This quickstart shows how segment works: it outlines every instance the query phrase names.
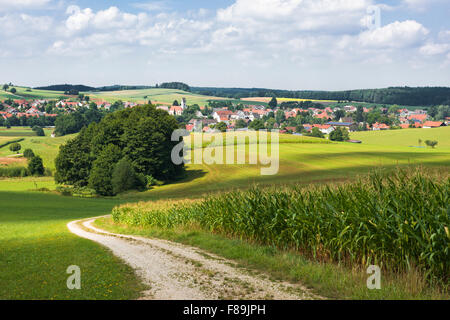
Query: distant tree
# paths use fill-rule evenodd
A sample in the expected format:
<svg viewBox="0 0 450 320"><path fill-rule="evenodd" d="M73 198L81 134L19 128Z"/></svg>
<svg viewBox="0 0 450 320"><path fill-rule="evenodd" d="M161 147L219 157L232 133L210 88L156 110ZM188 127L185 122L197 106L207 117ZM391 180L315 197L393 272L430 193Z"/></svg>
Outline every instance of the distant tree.
<svg viewBox="0 0 450 320"><path fill-rule="evenodd" d="M9 91L13 94L14 94L18 91L14 88L13 88Z"/></svg>
<svg viewBox="0 0 450 320"><path fill-rule="evenodd" d="M247 127L247 123L242 119L240 119L236 121L235 128L238 129L245 128Z"/></svg>
<svg viewBox="0 0 450 320"><path fill-rule="evenodd" d="M275 115L276 122L279 124L280 124L286 120L286 117L284 111L280 110L278 110Z"/></svg>
<svg viewBox="0 0 450 320"><path fill-rule="evenodd" d="M221 122L217 124L214 127L214 129L218 130L222 132L226 132L228 128L226 124L223 122Z"/></svg>
<svg viewBox="0 0 450 320"><path fill-rule="evenodd" d="M312 131L309 135L309 136L314 137L321 138L325 138L325 135L316 127L315 126L312 130Z"/></svg>
<svg viewBox="0 0 450 320"><path fill-rule="evenodd" d="M27 149L23 152L23 156L28 159L30 159L34 157L35 155L33 151L31 150L33 149Z"/></svg>
<svg viewBox="0 0 450 320"><path fill-rule="evenodd" d="M273 109L277 107L278 105L278 103L276 97L272 97L271 101L269 102L269 106Z"/></svg>
<svg viewBox="0 0 450 320"><path fill-rule="evenodd" d="M35 132L37 136L45 136L45 133L42 127L38 126L34 126L31 130Z"/></svg>
<svg viewBox="0 0 450 320"><path fill-rule="evenodd" d="M423 141L420 139L418 141L420 147Z"/></svg>
<svg viewBox="0 0 450 320"><path fill-rule="evenodd" d="M338 110L334 111L334 120L338 121L342 118L345 117L346 112L343 110Z"/></svg>
<svg viewBox="0 0 450 320"><path fill-rule="evenodd" d="M275 126L276 122L275 118L271 117L267 119L266 124L266 128L269 130L273 130Z"/></svg>
<svg viewBox="0 0 450 320"><path fill-rule="evenodd" d="M438 144L438 141L434 141L426 140L425 143L426 145L434 149Z"/></svg>
<svg viewBox="0 0 450 320"><path fill-rule="evenodd" d="M44 174L45 170L42 159L40 156L35 156L31 158L31 159L28 166L28 170L32 176L33 175L41 176Z"/></svg>
<svg viewBox="0 0 450 320"><path fill-rule="evenodd" d="M349 136L349 134L346 128L340 128L338 127L337 129L330 133L329 137L331 141L346 141L350 139Z"/></svg>
<svg viewBox="0 0 450 320"><path fill-rule="evenodd" d="M257 119L253 121L252 121L249 126L250 129L257 131L264 129L265 129L265 124L263 120L261 119Z"/></svg>
<svg viewBox="0 0 450 320"><path fill-rule="evenodd" d="M9 85L8 84L4 84L2 88L3 88L4 91L7 91L9 89Z"/></svg>
<svg viewBox="0 0 450 320"><path fill-rule="evenodd" d="M18 143L15 143L11 144L9 148L11 150L9 151L15 152L19 152L21 150L22 146Z"/></svg>

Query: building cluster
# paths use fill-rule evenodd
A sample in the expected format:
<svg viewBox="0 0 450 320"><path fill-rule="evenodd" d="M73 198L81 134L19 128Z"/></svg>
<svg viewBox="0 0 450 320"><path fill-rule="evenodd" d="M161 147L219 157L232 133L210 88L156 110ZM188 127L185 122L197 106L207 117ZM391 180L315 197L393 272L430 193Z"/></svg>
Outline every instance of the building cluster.
<svg viewBox="0 0 450 320"><path fill-rule="evenodd" d="M280 113L279 110L284 113L284 123L275 123L273 127L283 133L297 133L298 126L289 126L289 119L297 117L299 115L309 115L313 123L302 124L303 132L311 132L314 128L318 128L323 134L329 134L338 128L344 128L351 132L357 131L362 129L370 131L390 130L394 128L398 129L415 128L434 128L449 125L450 118L443 119L443 121L432 121L426 110L416 110L400 109L394 114L389 115L395 126L377 122L370 125L366 122L356 122L354 115L359 109L355 106L350 105L332 108L327 106L325 109L311 108L303 109L299 108L295 108L284 110L277 108L271 109L265 106L259 105L253 105L241 110L232 111L225 108L213 110L212 116L208 117L199 111L196 115L186 126L187 131L197 131L201 130L204 132L214 131L213 127L219 123L223 123L227 125L228 130L236 130L236 124L238 120L242 120L246 123L248 128L250 123L258 119L266 119L272 112L275 116ZM162 107L157 107L167 111L173 115L182 115L185 108L185 102L182 106ZM362 111L366 114L370 113L373 109L363 107ZM387 115L389 109L381 107L380 112ZM245 128L241 128L238 130L245 130ZM344 116L337 116L340 114Z"/></svg>
<svg viewBox="0 0 450 320"><path fill-rule="evenodd" d="M12 105L10 105L5 102L0 102L0 117L5 120L14 117L20 118L23 117L28 117L26 118L35 117L37 118L42 117L56 117L58 114L48 113L45 112L45 105L49 102L46 100L37 100L29 101L22 99L24 100L14 100Z"/></svg>

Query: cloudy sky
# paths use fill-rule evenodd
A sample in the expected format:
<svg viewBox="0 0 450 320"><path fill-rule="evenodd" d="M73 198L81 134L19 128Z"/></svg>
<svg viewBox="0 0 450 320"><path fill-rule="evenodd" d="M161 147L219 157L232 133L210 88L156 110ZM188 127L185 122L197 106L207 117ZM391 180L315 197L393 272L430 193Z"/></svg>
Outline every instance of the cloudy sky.
<svg viewBox="0 0 450 320"><path fill-rule="evenodd" d="M450 0L398 0L394 1L362 0L192 0L140 1L96 0L0 0L0 83L11 82L21 85L33 86L66 83L93 85L132 84L152 85L167 81L182 81L194 86L255 87L287 89L319 89L332 90L381 87L404 85L415 86L450 85Z"/></svg>

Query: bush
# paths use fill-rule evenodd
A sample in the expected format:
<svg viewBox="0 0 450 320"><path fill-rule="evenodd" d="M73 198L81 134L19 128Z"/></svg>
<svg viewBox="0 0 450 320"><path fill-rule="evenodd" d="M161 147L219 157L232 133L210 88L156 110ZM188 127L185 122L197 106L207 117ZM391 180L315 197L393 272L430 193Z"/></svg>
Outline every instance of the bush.
<svg viewBox="0 0 450 320"><path fill-rule="evenodd" d="M433 149L438 145L438 141L434 141L426 140L425 143L426 145L433 148Z"/></svg>
<svg viewBox="0 0 450 320"><path fill-rule="evenodd" d="M127 158L123 158L116 164L113 171L112 180L113 191L115 195L130 190L141 190L146 187L147 182L144 176L137 174L129 160Z"/></svg>
<svg viewBox="0 0 450 320"><path fill-rule="evenodd" d="M330 133L329 137L331 141L346 141L350 139L348 130L345 128L340 128L338 127L337 129Z"/></svg>
<svg viewBox="0 0 450 320"><path fill-rule="evenodd" d="M37 136L45 136L45 133L42 127L36 126L31 129L36 133Z"/></svg>
<svg viewBox="0 0 450 320"><path fill-rule="evenodd" d="M34 156L30 161L28 165L28 170L30 174L30 175L43 176L45 172L45 170L42 159L40 156Z"/></svg>
<svg viewBox="0 0 450 320"><path fill-rule="evenodd" d="M19 152L21 149L22 148L20 144L18 143L12 143L9 148L11 150L9 151L15 152Z"/></svg>
<svg viewBox="0 0 450 320"><path fill-rule="evenodd" d="M35 155L33 151L31 150L33 149L26 149L23 154L25 158L30 159L32 159Z"/></svg>
<svg viewBox="0 0 450 320"><path fill-rule="evenodd" d="M25 177L29 175L27 168L23 167L4 167L6 168L0 167L0 177L6 178L21 177Z"/></svg>

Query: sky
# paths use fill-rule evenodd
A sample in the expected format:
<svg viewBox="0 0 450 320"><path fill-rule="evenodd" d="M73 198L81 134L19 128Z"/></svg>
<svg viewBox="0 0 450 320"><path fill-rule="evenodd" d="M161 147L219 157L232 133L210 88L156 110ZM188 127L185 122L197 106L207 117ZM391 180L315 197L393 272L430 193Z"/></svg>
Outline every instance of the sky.
<svg viewBox="0 0 450 320"><path fill-rule="evenodd" d="M372 88L395 86L450 86L450 1L446 0L240 0L175 0L157 1L135 0L128 1L108 0L0 0L0 83L12 83L31 87L65 83L98 86L118 84L137 85L153 85L164 82L179 81L193 86L266 88L297 90L338 90Z"/></svg>

